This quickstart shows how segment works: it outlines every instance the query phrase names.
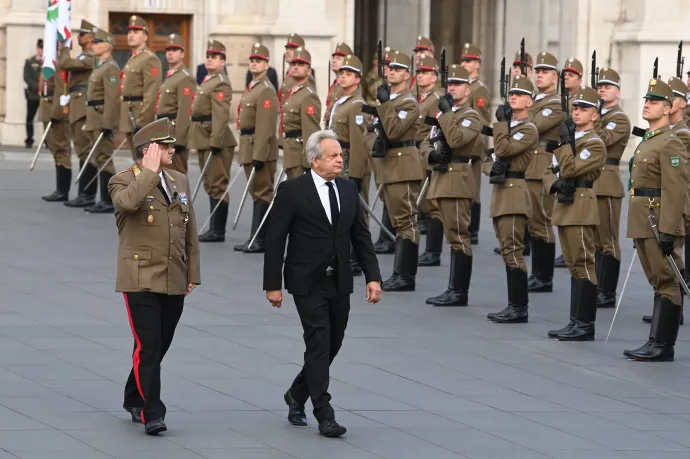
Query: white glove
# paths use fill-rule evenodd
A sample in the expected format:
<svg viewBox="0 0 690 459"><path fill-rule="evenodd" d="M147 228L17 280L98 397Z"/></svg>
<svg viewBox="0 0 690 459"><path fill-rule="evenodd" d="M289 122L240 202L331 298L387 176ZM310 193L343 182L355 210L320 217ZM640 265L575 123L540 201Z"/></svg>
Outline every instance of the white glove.
<svg viewBox="0 0 690 459"><path fill-rule="evenodd" d="M552 164L554 168L558 168L559 166L556 156L557 155L553 155L552 158ZM560 178L560 173L555 174Z"/></svg>
<svg viewBox="0 0 690 459"><path fill-rule="evenodd" d="M70 101L70 96L68 95L61 95L60 98L60 105L63 106L63 107L68 105Z"/></svg>

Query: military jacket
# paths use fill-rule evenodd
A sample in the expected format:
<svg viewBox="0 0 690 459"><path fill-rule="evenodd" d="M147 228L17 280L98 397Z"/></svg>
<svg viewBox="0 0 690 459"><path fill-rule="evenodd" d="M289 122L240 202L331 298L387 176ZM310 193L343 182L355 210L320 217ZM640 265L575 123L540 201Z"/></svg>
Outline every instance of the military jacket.
<svg viewBox="0 0 690 459"><path fill-rule="evenodd" d="M158 118L168 117L175 129L171 129L171 134L176 140L176 144L186 146L188 142L188 133L190 125L190 114L192 98L196 90L196 80L183 65L177 68L168 71L164 80L160 88L155 109L157 119ZM228 120L229 118L229 105L228 107Z"/></svg>
<svg viewBox="0 0 690 459"><path fill-rule="evenodd" d="M250 164L254 160L265 162L276 161L278 157L278 145L276 131L278 119L279 103L275 89L265 76L258 80L253 80L245 91L238 107L238 128L240 132L240 165Z"/></svg>
<svg viewBox="0 0 690 459"><path fill-rule="evenodd" d="M40 122L48 123L52 119L56 119L62 122L68 120L68 116L64 114L62 106L60 104L60 96L64 94L65 83L58 72L57 72L47 80L41 79L41 97L39 105L38 118Z"/></svg>
<svg viewBox="0 0 690 459"><path fill-rule="evenodd" d="M623 185L621 178L619 163L629 140L631 129L631 125L629 119L625 113L617 105L608 109L602 108L600 117L595 124L595 129L598 135L603 141L605 145L607 154L606 162L601 168L601 174L599 178L595 183L594 189L597 196L621 198L625 196Z"/></svg>
<svg viewBox="0 0 690 459"><path fill-rule="evenodd" d="M105 60L97 63L95 68L90 77L87 92L87 106L86 111L87 115L85 129L89 131L94 131L104 129L116 130L118 126L120 114L119 79L120 70L116 61L111 56Z"/></svg>
<svg viewBox="0 0 690 459"><path fill-rule="evenodd" d="M599 178L606 156L606 148L601 138L597 136L596 131L593 130L575 132L575 144L576 152L573 154L570 144L565 144L554 151L553 166L558 166L559 172L554 174L553 167L549 167L544 174L544 188L549 193L553 183L559 179L594 182ZM576 187L573 203L562 203L555 199L552 215L552 224L559 226L600 225L595 189L584 187Z"/></svg>
<svg viewBox="0 0 690 459"><path fill-rule="evenodd" d="M427 195L429 199L450 198L472 198L475 194L475 181L471 166L470 158L473 158L476 145L480 140L479 134L483 125L477 112L467 104L460 106L454 106L451 111L437 116L443 134L452 151L451 161L448 165L448 171L433 171ZM430 139L436 135L436 128L433 128L421 145L424 156L428 158L429 153L436 148L431 144Z"/></svg>
<svg viewBox="0 0 690 459"><path fill-rule="evenodd" d="M330 86L326 101L326 107L323 118L324 126L327 126L330 118L331 113L334 103L342 97L343 92L338 83L337 77Z"/></svg>
<svg viewBox="0 0 690 459"><path fill-rule="evenodd" d="M675 136L676 136L681 140L684 145L686 152L689 156L689 160L687 164L688 172L688 178L690 181L690 130L685 122L681 119L680 121L673 125L671 125L671 130ZM687 197L684 212L685 215L690 215L690 189Z"/></svg>
<svg viewBox="0 0 690 459"><path fill-rule="evenodd" d="M439 99L443 92L439 89L435 89L432 91L418 96L418 101L420 110L416 126L417 132L415 137L415 141L418 146L421 146L421 142L427 137L432 127L424 122L426 116L436 117L439 113L438 106ZM420 161L424 170L432 170L431 165L428 164L428 151L426 157L420 149Z"/></svg>
<svg viewBox="0 0 690 459"><path fill-rule="evenodd" d="M281 107L285 101L289 92L295 85L295 83L290 70L288 70L282 82L277 94ZM308 76L306 87L310 87L315 93L316 89L316 83L313 74Z"/></svg>
<svg viewBox="0 0 690 459"><path fill-rule="evenodd" d="M470 105L478 114L483 125L490 125L491 121L490 106L490 98L488 89L484 83L477 78L471 81L470 86ZM481 137L481 141L477 142L473 156L476 158L485 158L485 146L486 140Z"/></svg>
<svg viewBox="0 0 690 459"><path fill-rule="evenodd" d="M40 100L39 94L40 90L39 85L40 77L42 69L42 62L35 55L25 60L23 73L24 81L27 86L25 89L25 97L29 100Z"/></svg>
<svg viewBox="0 0 690 459"><path fill-rule="evenodd" d="M88 83L89 79L94 68L95 59L91 52L82 52L76 58L72 58L68 47L64 47L59 51L58 61L58 65L61 69L69 72L69 122L73 123L86 117L86 99Z"/></svg>
<svg viewBox="0 0 690 459"><path fill-rule="evenodd" d="M539 135L539 142L537 147L533 150L534 156L526 172L526 180L542 180L544 170L551 166L552 162L553 154L546 152L546 141L560 141L559 126L563 120L563 116L560 96L554 91L537 94L534 98L534 103L529 112L531 120L537 128Z"/></svg>
<svg viewBox="0 0 690 459"><path fill-rule="evenodd" d="M683 120L684 120L686 124L690 123L690 101L688 101L688 104L684 110L683 115Z"/></svg>
<svg viewBox="0 0 690 459"><path fill-rule="evenodd" d="M284 168L308 167L304 148L306 140L315 132L320 130L321 108L321 103L317 93L308 85L299 85L288 90L283 97L283 102L281 116L283 138Z"/></svg>
<svg viewBox="0 0 690 459"><path fill-rule="evenodd" d="M335 132L343 150L343 154L346 159L346 176L361 179L370 172L370 155L372 140L375 134L367 132L367 127L371 122L371 116L361 112L362 107L365 103L361 90L357 89L354 93L341 97L335 104L327 127Z"/></svg>
<svg viewBox="0 0 690 459"><path fill-rule="evenodd" d="M171 170L164 170L165 183L171 195L169 205L157 185L161 182L161 176L155 172L136 165L112 177L107 186L116 211L115 216L119 238L116 292L149 292L172 295L182 295L186 293L188 283L200 285L200 261L198 237L189 184L184 174Z"/></svg>
<svg viewBox="0 0 690 459"><path fill-rule="evenodd" d="M196 150L207 150L213 147L219 148L234 147L238 144L229 126L232 94L232 89L228 76L221 72L211 75L207 75L201 85L193 96L191 104L191 121L188 133L188 148ZM184 94L184 87L181 92Z"/></svg>
<svg viewBox="0 0 690 459"><path fill-rule="evenodd" d="M121 74L121 93L122 99L120 119L120 131L126 133L134 133L130 113L138 129L154 121L155 117L155 104L158 92L162 82L162 64L159 58L149 48L145 48L141 51L133 53L123 70ZM128 101L131 96L141 100Z"/></svg>

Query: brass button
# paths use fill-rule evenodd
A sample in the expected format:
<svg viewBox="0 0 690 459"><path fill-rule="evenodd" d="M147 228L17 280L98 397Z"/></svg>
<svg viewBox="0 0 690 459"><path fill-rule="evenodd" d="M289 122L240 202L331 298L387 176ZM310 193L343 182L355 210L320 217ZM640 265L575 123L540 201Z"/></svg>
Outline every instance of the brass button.
<svg viewBox="0 0 690 459"><path fill-rule="evenodd" d="M451 166L448 170L448 171L452 171L453 170Z"/></svg>
<svg viewBox="0 0 690 459"><path fill-rule="evenodd" d="M634 180L630 179L632 180L630 180L631 184L634 183Z"/></svg>
<svg viewBox="0 0 690 459"><path fill-rule="evenodd" d="M581 193L580 196L582 197L585 195Z"/></svg>
<svg viewBox="0 0 690 459"><path fill-rule="evenodd" d="M169 242L172 244L175 242L172 240Z"/></svg>
<svg viewBox="0 0 690 459"><path fill-rule="evenodd" d="M133 256L133 260L137 261L138 259L139 261L139 257L138 254L136 254Z"/></svg>
<svg viewBox="0 0 690 459"><path fill-rule="evenodd" d="M640 152L640 150L638 150L637 149L636 154L639 154Z"/></svg>
<svg viewBox="0 0 690 459"><path fill-rule="evenodd" d="M171 261L173 257L171 256L169 256L169 258Z"/></svg>
<svg viewBox="0 0 690 459"><path fill-rule="evenodd" d="M398 152L398 156L401 156L401 152Z"/></svg>
<svg viewBox="0 0 690 459"><path fill-rule="evenodd" d="M633 164L633 168L636 168L636 164Z"/></svg>
<svg viewBox="0 0 690 459"><path fill-rule="evenodd" d="M173 226L173 224L170 224L171 229Z"/></svg>
<svg viewBox="0 0 690 459"><path fill-rule="evenodd" d="M151 210L155 209L153 208L155 207L151 205L149 208Z"/></svg>
<svg viewBox="0 0 690 459"><path fill-rule="evenodd" d="M644 162L647 162L647 159L645 157Z"/></svg>
<svg viewBox="0 0 690 459"><path fill-rule="evenodd" d="M509 187L513 187L513 184L511 183L510 182Z"/></svg>

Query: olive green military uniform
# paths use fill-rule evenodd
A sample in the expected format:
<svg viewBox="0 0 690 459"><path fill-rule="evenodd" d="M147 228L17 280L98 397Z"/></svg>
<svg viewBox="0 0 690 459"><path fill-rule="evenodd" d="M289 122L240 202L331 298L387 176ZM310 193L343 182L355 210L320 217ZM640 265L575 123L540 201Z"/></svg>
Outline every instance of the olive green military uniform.
<svg viewBox="0 0 690 459"><path fill-rule="evenodd" d="M420 35L417 38L413 52L414 50L413 58L417 68L414 68L415 72L410 80L409 88L413 95L419 99L419 90L417 80L417 69L420 65L424 65L422 61L424 57L433 58L435 47L432 41L428 38Z"/></svg>
<svg viewBox="0 0 690 459"><path fill-rule="evenodd" d="M291 70L289 67L284 76L280 87L277 94L281 107L285 101L289 91L296 85L291 74ZM295 33L289 33L285 47L285 48L290 49L305 48L305 42L302 37ZM315 91L316 89L316 82L313 74L308 76L306 85Z"/></svg>
<svg viewBox="0 0 690 459"><path fill-rule="evenodd" d="M575 74L582 79L583 73L583 65L578 59L574 58L569 58L565 63L563 70L564 72L567 71L571 72ZM577 91L578 87L570 88L568 96L568 107L569 113L572 113L573 105Z"/></svg>
<svg viewBox="0 0 690 459"><path fill-rule="evenodd" d="M332 108L336 101L341 98L343 94L338 82L338 77L337 73L333 82L332 82L327 95L323 119L324 126L327 126L330 118ZM354 55L353 50L345 43L341 42L336 45L335 51L332 53L332 57L341 56L345 58L350 55Z"/></svg>
<svg viewBox="0 0 690 459"><path fill-rule="evenodd" d="M283 145L284 159L283 164L288 179L294 178L302 174L308 167L305 151L305 142L312 134L320 129L321 111L321 103L317 93L307 81L288 89L284 95L281 107L281 132L283 139ZM303 62L311 66L311 57L308 51L303 48L296 48L292 62Z"/></svg>
<svg viewBox="0 0 690 459"><path fill-rule="evenodd" d="M119 131L127 134L127 141L134 159L134 150L132 142L132 134L141 127L150 123L155 120L155 105L158 92L162 83L162 63L153 51L146 47L141 50L133 53L121 73L121 107ZM148 31L147 22L139 16L132 16L129 21L128 29Z"/></svg>
<svg viewBox="0 0 690 459"><path fill-rule="evenodd" d="M363 86L365 102L369 105L376 105L377 88L385 81L378 76L378 68L375 66L370 69L363 78L364 82ZM374 58L376 58L376 54L374 54Z"/></svg>
<svg viewBox="0 0 690 459"><path fill-rule="evenodd" d="M636 350L625 350L624 355L631 359L647 361L665 361L674 359L674 347L678 332L682 310L680 285L662 252L649 220L650 214L654 217L659 236L675 242L670 254L678 267L682 267L681 250L684 235L683 210L687 199L688 187L687 150L680 139L674 135L669 124L652 131L647 131L630 161L631 176L629 186L631 194L628 213L627 237L634 240L643 270L654 292L654 308L648 342ZM673 94L671 87L661 80L651 79L645 98L672 104Z"/></svg>
<svg viewBox="0 0 690 459"><path fill-rule="evenodd" d="M114 209L107 188L109 179L116 173L111 159L114 150L113 139L113 133L119 125L121 105L119 90L120 78L120 69L116 61L111 57L96 61L96 66L89 79L87 94L87 102L85 131L89 133L92 142L96 142L99 136L104 134L95 149L93 159L96 167L100 168L105 165L99 176L101 201L92 206L84 209L89 213L112 213ZM94 42L104 42L114 45L115 40L108 32L98 29L95 33Z"/></svg>

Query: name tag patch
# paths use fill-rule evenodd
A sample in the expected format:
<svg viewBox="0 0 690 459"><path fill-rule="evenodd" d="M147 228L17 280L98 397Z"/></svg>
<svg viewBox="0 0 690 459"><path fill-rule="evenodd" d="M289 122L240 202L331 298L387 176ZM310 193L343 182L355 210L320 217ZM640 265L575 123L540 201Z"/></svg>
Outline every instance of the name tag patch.
<svg viewBox="0 0 690 459"><path fill-rule="evenodd" d="M471 124L471 120L467 119L466 119L462 121L461 125L464 127L469 127Z"/></svg>
<svg viewBox="0 0 690 459"><path fill-rule="evenodd" d="M524 136L525 135L521 132L517 132L519 133L516 133L512 136L514 140L520 141Z"/></svg>
<svg viewBox="0 0 690 459"><path fill-rule="evenodd" d="M579 154L580 159L585 160L586 160L591 156L591 152L590 152L586 149L585 149Z"/></svg>
<svg viewBox="0 0 690 459"><path fill-rule="evenodd" d="M552 113L552 110L549 108L547 108L542 111L542 116L547 117Z"/></svg>
<svg viewBox="0 0 690 459"><path fill-rule="evenodd" d="M610 122L606 125L606 129L608 130L612 130L615 129L616 125L616 123L614 122Z"/></svg>
<svg viewBox="0 0 690 459"><path fill-rule="evenodd" d="M407 111L403 110L402 110L398 113L398 117L402 120L404 120L407 116Z"/></svg>

